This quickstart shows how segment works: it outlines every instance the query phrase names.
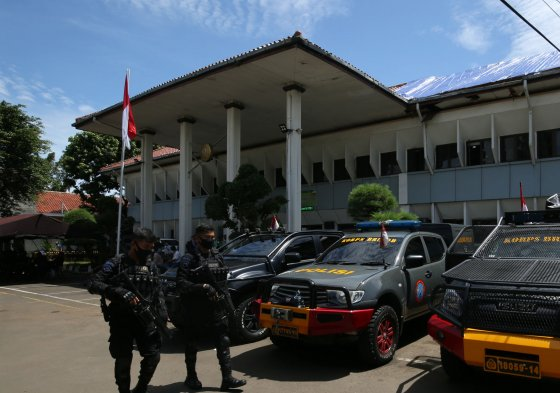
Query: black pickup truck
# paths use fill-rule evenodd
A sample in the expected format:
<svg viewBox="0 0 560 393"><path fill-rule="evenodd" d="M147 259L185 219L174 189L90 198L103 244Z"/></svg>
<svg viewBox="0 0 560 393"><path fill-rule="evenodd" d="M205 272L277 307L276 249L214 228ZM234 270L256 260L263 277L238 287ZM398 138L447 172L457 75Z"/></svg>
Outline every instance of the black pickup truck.
<svg viewBox="0 0 560 393"><path fill-rule="evenodd" d="M326 230L309 230L290 233L280 232L268 232L248 233L238 237L220 249L225 263L230 269L228 277L228 287L236 309L235 314L230 322L232 336L241 342L254 342L267 336L269 330L258 327L258 320L253 305L259 281L271 278L284 271L312 262L316 257L343 236L343 232ZM171 267L162 276L165 295L171 321L178 328L181 324L180 311L175 290L177 267Z"/></svg>
<svg viewBox="0 0 560 393"><path fill-rule="evenodd" d="M428 326L429 334L440 344L442 367L451 378L465 378L473 368L487 372L534 379L547 378L560 379L560 261L560 210L506 213L501 221L479 247L472 257L444 273L446 284L434 290L431 301L431 307L436 314L429 319Z"/></svg>

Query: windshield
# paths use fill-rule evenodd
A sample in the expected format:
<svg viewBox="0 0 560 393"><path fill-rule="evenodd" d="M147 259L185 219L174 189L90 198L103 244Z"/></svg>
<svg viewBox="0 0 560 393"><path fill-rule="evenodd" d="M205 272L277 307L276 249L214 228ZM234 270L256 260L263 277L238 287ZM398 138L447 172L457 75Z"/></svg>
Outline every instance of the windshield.
<svg viewBox="0 0 560 393"><path fill-rule="evenodd" d="M471 254L475 252L478 247L485 239L495 227L490 225L486 225L482 226L473 226L464 228L455 240L453 244L450 248L448 252L451 254Z"/></svg>
<svg viewBox="0 0 560 393"><path fill-rule="evenodd" d="M264 234L262 235L255 235L248 237L244 237L237 240L228 245L222 251L223 256L268 256L274 248L276 248L288 235L278 235L280 234L269 235Z"/></svg>
<svg viewBox="0 0 560 393"><path fill-rule="evenodd" d="M398 252L400 244L402 243L402 237L390 237L387 247L380 248L380 241L379 237L349 237L342 239L336 243L324 254L317 260L316 264L339 264L343 265L356 264L371 264L373 265L387 263L392 265Z"/></svg>
<svg viewBox="0 0 560 393"><path fill-rule="evenodd" d="M478 251L474 256L481 258L516 258L541 259L543 258L558 259L560 254L560 225L549 225L545 226L529 225L524 226L500 227L488 241Z"/></svg>

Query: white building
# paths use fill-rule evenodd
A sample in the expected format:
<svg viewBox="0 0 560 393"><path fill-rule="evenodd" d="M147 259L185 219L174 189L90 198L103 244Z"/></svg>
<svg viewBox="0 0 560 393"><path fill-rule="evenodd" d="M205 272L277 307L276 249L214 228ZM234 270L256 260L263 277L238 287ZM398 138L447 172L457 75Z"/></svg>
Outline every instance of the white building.
<svg viewBox="0 0 560 393"><path fill-rule="evenodd" d="M130 203L128 213L163 237L177 237L183 247L197 223L203 220L206 195L214 193L218 184L233 180L241 163L251 163L258 168L275 191L284 194L289 201L280 218L290 231L305 228L345 228L354 222L346 213L347 193L360 182L377 182L388 185L397 197L402 208L433 222L495 223L504 211L519 209L520 183L530 210L544 207L546 198L559 191L560 153L560 54L555 53L487 66L442 78L430 78L389 88L337 57L296 34L290 37L209 66L157 86L132 98L131 102L143 147L141 160L128 162L125 174L126 196ZM120 136L121 102L96 113L76 119L75 128ZM151 155L153 143L177 148ZM213 158L206 162L199 160L210 144ZM278 124L284 124L287 131L281 131Z"/></svg>

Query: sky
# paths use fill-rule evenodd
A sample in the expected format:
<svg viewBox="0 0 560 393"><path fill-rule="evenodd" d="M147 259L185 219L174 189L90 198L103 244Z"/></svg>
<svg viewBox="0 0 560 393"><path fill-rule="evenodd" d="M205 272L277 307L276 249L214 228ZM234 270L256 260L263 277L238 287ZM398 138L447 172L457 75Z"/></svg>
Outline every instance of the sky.
<svg viewBox="0 0 560 393"><path fill-rule="evenodd" d="M163 83L206 66L300 32L307 39L346 61L387 86L434 76L442 76L514 58L556 50L498 0L48 0L0 0L0 100L24 105L26 114L41 119L44 131L43 138L51 142L51 149L59 159L72 135L78 131L71 126L76 118L101 110L122 101L125 72L130 69L129 93L131 97ZM560 48L560 0L507 0L510 4Z"/></svg>

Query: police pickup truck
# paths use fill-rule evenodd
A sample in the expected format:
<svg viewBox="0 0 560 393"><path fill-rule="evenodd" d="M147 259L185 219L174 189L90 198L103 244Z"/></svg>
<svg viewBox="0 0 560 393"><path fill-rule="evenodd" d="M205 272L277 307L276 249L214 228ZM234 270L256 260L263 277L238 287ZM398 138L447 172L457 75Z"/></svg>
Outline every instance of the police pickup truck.
<svg viewBox="0 0 560 393"><path fill-rule="evenodd" d="M560 268L560 210L506 213L500 223L479 247L471 258L444 273L446 284L435 290L432 296L431 306L436 314L429 319L428 326L429 334L440 344L442 367L451 378L464 378L474 368L490 373L504 374L528 378L560 378Z"/></svg>
<svg viewBox="0 0 560 393"><path fill-rule="evenodd" d="M278 346L286 346L299 341L315 341L349 339L359 342L358 349L366 365L373 367L389 362L395 353L404 322L429 313L427 298L433 288L443 283L441 276L445 266L446 245L442 237L435 233L418 230L422 224L418 221L393 221L382 225L378 222L367 222L356 225L363 232L345 235L320 256L314 263L293 269L279 275L268 282L262 292L259 320L262 327L271 328L271 341Z"/></svg>

